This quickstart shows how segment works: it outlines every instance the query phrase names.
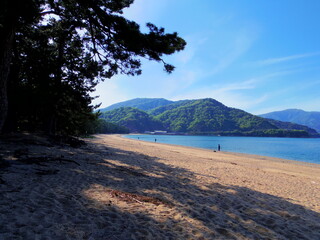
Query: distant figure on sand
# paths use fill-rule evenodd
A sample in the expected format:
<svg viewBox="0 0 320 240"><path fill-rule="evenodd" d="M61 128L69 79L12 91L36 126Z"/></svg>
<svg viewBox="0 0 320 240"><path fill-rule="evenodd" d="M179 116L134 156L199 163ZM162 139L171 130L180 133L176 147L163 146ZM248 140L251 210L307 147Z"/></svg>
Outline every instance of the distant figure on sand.
<svg viewBox="0 0 320 240"><path fill-rule="evenodd" d="M220 144L218 144L218 151L220 151L221 147L220 148Z"/></svg>
<svg viewBox="0 0 320 240"><path fill-rule="evenodd" d="M155 142L157 142L157 139L155 139Z"/></svg>

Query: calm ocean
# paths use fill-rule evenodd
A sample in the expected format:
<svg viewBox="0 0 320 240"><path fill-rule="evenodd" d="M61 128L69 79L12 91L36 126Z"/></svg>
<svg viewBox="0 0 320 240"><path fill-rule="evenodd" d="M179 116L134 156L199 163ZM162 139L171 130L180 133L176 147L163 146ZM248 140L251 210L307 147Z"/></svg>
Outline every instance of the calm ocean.
<svg viewBox="0 0 320 240"><path fill-rule="evenodd" d="M156 138L159 143L173 144L207 149L216 150L219 143L221 147L221 151L244 153L260 155L300 161L320 164L320 138L275 138L253 137L234 137L212 136L187 136L165 135L123 135L128 138L154 142Z"/></svg>

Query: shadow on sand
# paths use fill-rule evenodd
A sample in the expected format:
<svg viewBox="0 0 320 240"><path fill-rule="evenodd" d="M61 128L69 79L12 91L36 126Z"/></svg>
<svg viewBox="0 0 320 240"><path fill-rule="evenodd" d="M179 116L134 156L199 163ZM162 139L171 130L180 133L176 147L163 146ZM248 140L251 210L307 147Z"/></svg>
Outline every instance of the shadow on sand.
<svg viewBox="0 0 320 240"><path fill-rule="evenodd" d="M1 193L0 208L0 239L313 239L320 239L320 214L281 198L242 187L217 184L200 185L195 182L196 176L190 171L161 163L158 158L112 148L104 145L88 145L79 149L53 146L43 147L35 150L29 145L23 146L28 149L28 159L43 154L76 161L78 165L67 161L44 161L42 165L13 162L11 167L0 170L3 182L0 186ZM1 153L5 157L11 155L10 151L5 152L2 145Z"/></svg>

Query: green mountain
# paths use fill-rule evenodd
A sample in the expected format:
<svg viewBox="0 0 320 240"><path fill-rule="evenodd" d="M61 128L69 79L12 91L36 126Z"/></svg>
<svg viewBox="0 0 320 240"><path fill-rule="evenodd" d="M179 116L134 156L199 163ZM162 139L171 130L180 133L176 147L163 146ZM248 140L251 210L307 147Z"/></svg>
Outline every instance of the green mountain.
<svg viewBox="0 0 320 240"><path fill-rule="evenodd" d="M279 129L279 128L274 121L272 122L266 119L253 115L241 110L227 107L221 103L213 99L202 99L187 102L179 107L166 111L156 116L156 119L160 120L168 130L176 132L202 133L209 132L226 132L237 131L241 132L260 131L272 129ZM283 124L281 125L282 129L289 129ZM290 124L290 130L295 129ZM298 129L302 131L307 129Z"/></svg>
<svg viewBox="0 0 320 240"><path fill-rule="evenodd" d="M307 126L314 129L319 133L320 133L320 112L309 112L297 109L287 109L287 110L272 112L260 115L261 117L268 118L281 121L290 122Z"/></svg>
<svg viewBox="0 0 320 240"><path fill-rule="evenodd" d="M193 101L194 100L179 100L181 101L176 101L170 104L161 106L150 110L147 112L153 116L156 116L163 113L163 112L177 108Z"/></svg>
<svg viewBox="0 0 320 240"><path fill-rule="evenodd" d="M268 119L253 115L238 109L228 107L213 99L208 98L197 100L187 100L179 101L152 109L146 112L136 108L128 107L105 112L100 116L110 122L112 122L127 127L133 132L140 132L158 130L166 130L170 132L194 134L210 134L248 136L272 136L295 137L307 137L311 135L317 135L316 131L310 128L296 124Z"/></svg>
<svg viewBox="0 0 320 240"><path fill-rule="evenodd" d="M99 109L101 113L102 112L108 111L122 107L132 107L137 108L144 111L147 111L158 107L167 105L173 103L173 101L171 101L161 98L136 98L134 99L114 104L102 109Z"/></svg>
<svg viewBox="0 0 320 240"><path fill-rule="evenodd" d="M157 130L163 130L164 128L162 123L151 116L145 112L139 109L130 107L122 107L109 111L103 112L100 117L100 118L104 119L109 122L128 128L132 132L141 132Z"/></svg>

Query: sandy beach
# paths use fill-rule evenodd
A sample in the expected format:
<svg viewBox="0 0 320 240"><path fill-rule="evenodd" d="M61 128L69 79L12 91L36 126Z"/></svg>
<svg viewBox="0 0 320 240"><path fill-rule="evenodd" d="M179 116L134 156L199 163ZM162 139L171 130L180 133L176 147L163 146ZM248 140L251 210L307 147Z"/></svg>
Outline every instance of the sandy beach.
<svg viewBox="0 0 320 240"><path fill-rule="evenodd" d="M117 135L97 135L93 138L84 140L87 145L77 148L51 144L41 137L20 143L6 141L0 143L1 157L11 165L0 168L0 240L24 239L148 239L308 239L312 240L320 239L320 165L252 155L221 152L127 139Z"/></svg>

